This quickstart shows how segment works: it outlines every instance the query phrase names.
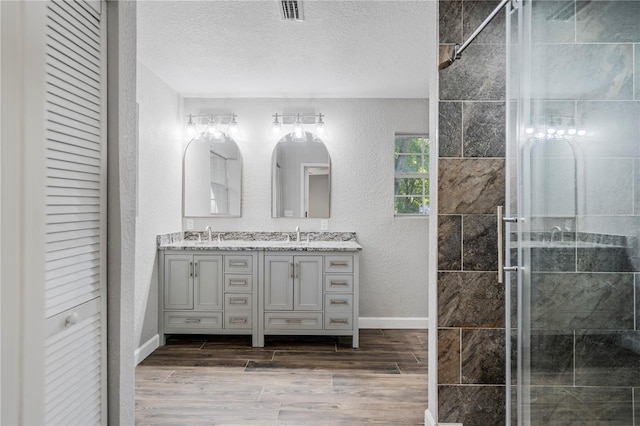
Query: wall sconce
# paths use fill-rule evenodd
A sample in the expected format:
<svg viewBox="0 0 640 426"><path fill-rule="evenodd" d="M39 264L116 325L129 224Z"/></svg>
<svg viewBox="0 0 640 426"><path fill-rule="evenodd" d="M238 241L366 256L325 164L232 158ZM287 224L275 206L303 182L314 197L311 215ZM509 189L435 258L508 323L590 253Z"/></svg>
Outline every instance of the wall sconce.
<svg viewBox="0 0 640 426"><path fill-rule="evenodd" d="M220 127L227 126L228 133L234 135L239 132L238 123L236 119L237 115L233 113L229 115L197 114L189 114L187 124L187 133L190 139L197 136L206 136L211 137L217 140L221 140L223 135ZM206 124L206 128L205 131L199 132L198 126L202 124Z"/></svg>
<svg viewBox="0 0 640 426"><path fill-rule="evenodd" d="M326 132L322 113L314 114L295 113L293 114L279 114L277 113L273 115L274 119L271 129L271 134L274 136L279 136L282 134L283 124L292 124L292 131L295 140L301 140L305 139L305 135L304 124L310 124L315 125L315 133L318 135L324 135ZM290 123L284 123L287 118Z"/></svg>

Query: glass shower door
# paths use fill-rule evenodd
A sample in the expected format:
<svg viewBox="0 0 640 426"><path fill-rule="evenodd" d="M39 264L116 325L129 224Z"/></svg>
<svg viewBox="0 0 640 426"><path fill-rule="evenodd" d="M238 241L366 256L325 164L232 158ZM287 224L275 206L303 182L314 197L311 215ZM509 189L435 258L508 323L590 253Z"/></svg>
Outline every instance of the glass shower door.
<svg viewBox="0 0 640 426"><path fill-rule="evenodd" d="M510 47L510 102L517 104L507 112L510 131L507 172L512 186L508 190L518 216L514 251L519 270L514 276L513 326L518 328L512 339L517 350L512 354L517 386L513 425L640 425L640 322L638 317L640 304L640 250L640 59L640 1L561 1L535 0L523 2L518 12L520 21L510 23L518 38Z"/></svg>

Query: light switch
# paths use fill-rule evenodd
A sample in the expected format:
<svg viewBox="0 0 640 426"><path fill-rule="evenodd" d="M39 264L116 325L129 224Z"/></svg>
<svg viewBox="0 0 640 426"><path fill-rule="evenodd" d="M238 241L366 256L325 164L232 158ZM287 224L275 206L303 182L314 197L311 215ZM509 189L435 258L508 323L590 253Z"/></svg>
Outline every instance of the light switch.
<svg viewBox="0 0 640 426"><path fill-rule="evenodd" d="M187 219L186 221L186 225L188 230L193 230L194 228L194 220L192 219Z"/></svg>
<svg viewBox="0 0 640 426"><path fill-rule="evenodd" d="M323 230L327 230L328 228L328 219L321 219L320 222L320 229Z"/></svg>

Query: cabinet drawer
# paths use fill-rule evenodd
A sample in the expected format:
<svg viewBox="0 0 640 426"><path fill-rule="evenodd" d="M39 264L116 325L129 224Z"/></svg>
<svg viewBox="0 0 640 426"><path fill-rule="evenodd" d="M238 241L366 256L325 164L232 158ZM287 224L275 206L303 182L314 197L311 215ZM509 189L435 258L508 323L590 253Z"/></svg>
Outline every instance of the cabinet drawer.
<svg viewBox="0 0 640 426"><path fill-rule="evenodd" d="M225 312L225 316L224 329L250 329L253 327L252 322L252 316L251 311L245 311L237 311Z"/></svg>
<svg viewBox="0 0 640 426"><path fill-rule="evenodd" d="M253 292L253 275L243 275L225 274L224 283L224 287L225 291L230 292Z"/></svg>
<svg viewBox="0 0 640 426"><path fill-rule="evenodd" d="M328 330L344 329L351 330L353 327L353 317L351 313L346 313L334 311L327 311L325 315L325 329Z"/></svg>
<svg viewBox="0 0 640 426"><path fill-rule="evenodd" d="M250 255L230 255L225 257L225 262L224 269L225 273L251 273L252 269L253 257Z"/></svg>
<svg viewBox="0 0 640 426"><path fill-rule="evenodd" d="M326 274L324 281L325 291L330 292L353 292L353 275Z"/></svg>
<svg viewBox="0 0 640 426"><path fill-rule="evenodd" d="M325 310L328 311L352 312L353 306L353 295L349 294L343 294L336 293L332 294L325 294Z"/></svg>
<svg viewBox="0 0 640 426"><path fill-rule="evenodd" d="M288 329L307 330L322 330L322 313L304 313L288 312L286 313L264 313L265 317L264 326L266 330Z"/></svg>
<svg viewBox="0 0 640 426"><path fill-rule="evenodd" d="M190 312L164 312L164 323L166 332L179 331L187 329L192 329L196 330L205 329L222 329L222 312L216 312L198 313Z"/></svg>
<svg viewBox="0 0 640 426"><path fill-rule="evenodd" d="M225 310L228 309L242 309L244 310L251 309L252 305L252 294L236 294L232 293L230 294L225 294L224 303Z"/></svg>
<svg viewBox="0 0 640 426"><path fill-rule="evenodd" d="M353 272L353 256L343 255L333 255L329 256L325 256L325 272Z"/></svg>

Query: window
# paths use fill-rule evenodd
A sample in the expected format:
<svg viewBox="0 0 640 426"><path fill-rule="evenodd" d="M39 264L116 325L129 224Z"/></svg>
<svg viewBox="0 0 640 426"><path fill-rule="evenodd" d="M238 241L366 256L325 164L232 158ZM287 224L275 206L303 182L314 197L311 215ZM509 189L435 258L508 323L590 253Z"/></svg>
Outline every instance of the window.
<svg viewBox="0 0 640 426"><path fill-rule="evenodd" d="M394 185L394 216L423 215L429 215L429 141L426 135L396 134L394 157L395 162Z"/></svg>

